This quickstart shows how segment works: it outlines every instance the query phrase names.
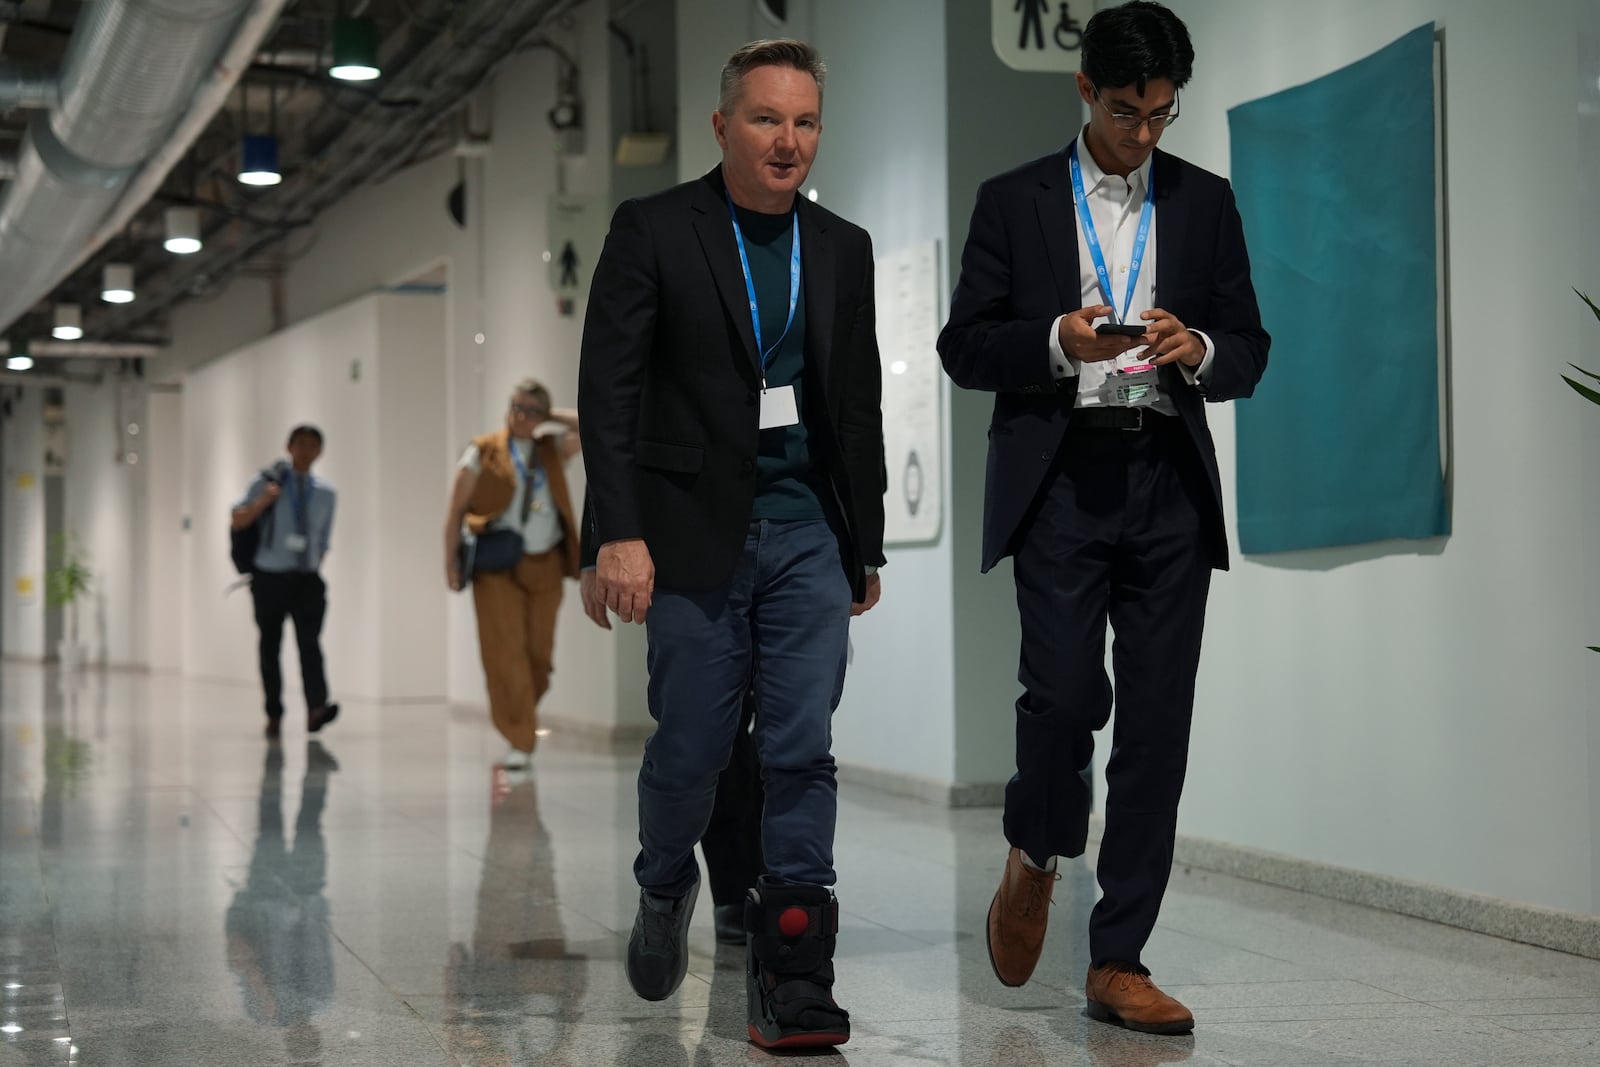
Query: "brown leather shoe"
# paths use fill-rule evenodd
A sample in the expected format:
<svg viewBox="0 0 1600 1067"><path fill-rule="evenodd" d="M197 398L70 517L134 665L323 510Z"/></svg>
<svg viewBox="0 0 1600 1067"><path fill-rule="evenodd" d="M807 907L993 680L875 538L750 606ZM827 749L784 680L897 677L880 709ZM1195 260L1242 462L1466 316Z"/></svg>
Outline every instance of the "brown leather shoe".
<svg viewBox="0 0 1600 1067"><path fill-rule="evenodd" d="M1141 1032L1155 1034L1183 1034L1192 1031L1194 1024L1193 1016L1186 1007L1157 988L1144 967L1111 961L1103 966L1089 969L1086 982L1087 1011L1090 1017Z"/></svg>
<svg viewBox="0 0 1600 1067"><path fill-rule="evenodd" d="M990 959L997 978L1007 987L1020 987L1030 979L1039 958L1047 929L1048 913L1054 886L1059 876L1054 872L1036 871L1024 865L1020 849L1012 848L1009 852L1001 882L988 913L986 940Z"/></svg>

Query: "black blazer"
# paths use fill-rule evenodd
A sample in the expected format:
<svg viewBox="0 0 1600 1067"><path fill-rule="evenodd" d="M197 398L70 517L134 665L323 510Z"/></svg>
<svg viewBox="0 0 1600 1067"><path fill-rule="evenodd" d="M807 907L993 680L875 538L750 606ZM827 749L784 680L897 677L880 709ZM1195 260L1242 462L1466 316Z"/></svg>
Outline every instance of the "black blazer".
<svg viewBox="0 0 1600 1067"><path fill-rule="evenodd" d="M653 556L658 586L689 590L712 588L728 580L744 544L754 500L758 426L759 361L744 280L719 167L700 179L618 207L593 278L582 343L578 405L595 545L642 536ZM843 522L841 552L856 601L865 595L864 565L882 565L885 489L880 366L876 339L872 247L866 231L799 197L806 331L807 402L813 461L826 478Z"/></svg>
<svg viewBox="0 0 1600 1067"><path fill-rule="evenodd" d="M944 367L957 386L997 393L989 434L982 561L984 572L1014 550L1030 508L1044 485L1075 408L1077 377L1067 378L1058 389L1050 368L1050 329L1057 316L1083 307L1077 249L1077 220L1065 149L986 181L979 189L948 321L937 343ZM1228 181L1157 149L1152 166L1157 211L1155 305L1174 313L1187 327L1205 332L1216 346L1203 391L1189 384L1175 363L1161 368L1161 388L1173 399L1204 466L1214 505L1206 527L1213 567L1227 569L1228 556L1218 467L1203 404L1250 396L1264 371L1271 339L1262 327L1251 279L1242 225Z"/></svg>

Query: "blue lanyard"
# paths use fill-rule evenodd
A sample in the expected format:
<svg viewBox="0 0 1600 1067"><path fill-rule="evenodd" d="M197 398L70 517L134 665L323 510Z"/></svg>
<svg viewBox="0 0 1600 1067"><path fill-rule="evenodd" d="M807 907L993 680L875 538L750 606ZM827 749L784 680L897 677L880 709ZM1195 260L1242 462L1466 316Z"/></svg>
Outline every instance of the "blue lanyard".
<svg viewBox="0 0 1600 1067"><path fill-rule="evenodd" d="M1128 271L1129 275L1124 303L1119 315L1116 307L1109 272L1091 215L1084 187L1075 139L1069 154L1070 167L1075 203L1105 302L1113 307L1113 320L1119 323L1125 322L1132 305L1136 285L1141 269L1153 218L1153 164L1146 185L1146 193Z"/></svg>
<svg viewBox="0 0 1600 1067"><path fill-rule="evenodd" d="M761 355L761 366L763 377L762 388L766 389L765 374L766 368L772 356L782 344L793 324L798 303L801 274L800 236L797 211L794 212L790 273L790 289L788 315L783 333L769 350L763 344L761 317L745 243L731 197L728 202L746 286L752 317L757 348Z"/></svg>
<svg viewBox="0 0 1600 1067"><path fill-rule="evenodd" d="M534 495L539 487L543 484L544 472L542 467L536 466L530 471L523 461L515 439L508 437L508 446L519 476L525 486L520 514L520 522L525 525L533 509ZM530 441L530 457L537 446L535 441Z"/></svg>
<svg viewBox="0 0 1600 1067"><path fill-rule="evenodd" d="M297 472L291 472L291 478L293 483L288 494L297 532L304 534L309 534L308 515L311 490L309 475L302 476Z"/></svg>
<svg viewBox="0 0 1600 1067"><path fill-rule="evenodd" d="M531 472L524 462L517 447L515 439L508 439L508 446L520 478L528 486L530 491L535 490L543 484L543 467L534 467ZM536 446L535 442L530 441L530 454Z"/></svg>

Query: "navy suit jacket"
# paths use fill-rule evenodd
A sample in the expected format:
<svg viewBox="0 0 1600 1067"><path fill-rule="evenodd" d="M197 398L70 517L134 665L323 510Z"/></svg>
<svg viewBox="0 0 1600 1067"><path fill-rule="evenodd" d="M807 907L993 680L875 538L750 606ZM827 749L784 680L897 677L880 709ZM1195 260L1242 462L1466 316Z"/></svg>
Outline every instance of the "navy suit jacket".
<svg viewBox="0 0 1600 1067"><path fill-rule="evenodd" d="M1015 550L1031 507L1046 483L1074 412L1078 378L1053 381L1049 333L1056 317L1082 307L1075 210L1065 149L988 180L979 188L948 321L937 343L944 367L957 386L997 393L989 435L982 559L984 572ZM1157 149L1151 168L1157 209L1155 305L1171 312L1187 327L1205 332L1215 344L1215 356L1201 389L1189 384L1175 363L1161 368L1161 387L1173 400L1204 467L1214 506L1205 527L1213 567L1226 570L1228 559L1220 480L1204 404L1250 396L1266 367L1270 338L1262 328L1239 214L1228 181Z"/></svg>

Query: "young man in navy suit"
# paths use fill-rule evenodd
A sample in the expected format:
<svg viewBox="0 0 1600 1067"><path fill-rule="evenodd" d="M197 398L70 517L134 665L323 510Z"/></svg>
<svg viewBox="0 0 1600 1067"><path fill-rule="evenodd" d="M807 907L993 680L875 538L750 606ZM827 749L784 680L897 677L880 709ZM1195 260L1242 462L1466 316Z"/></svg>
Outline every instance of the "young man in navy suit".
<svg viewBox="0 0 1600 1067"><path fill-rule="evenodd" d="M1220 483L1204 404L1249 396L1265 368L1270 339L1261 326L1240 219L1227 181L1157 149L1162 133L1179 117L1179 92L1192 73L1193 49L1184 23L1161 4L1138 0L1096 13L1085 28L1077 87L1090 119L1066 149L991 179L980 187L940 353L949 376L961 387L993 391L982 569L1012 555L1022 635L1016 722L1018 770L1006 789L1004 832L1011 847L986 926L991 961L1002 984L1020 987L1031 975L1042 949L1057 857L1084 854L1092 797L1089 781L1094 736L1117 707L1097 871L1103 894L1091 917L1086 995L1091 1016L1150 1033L1184 1033L1194 1027L1191 1012L1156 987L1141 959L1169 879L1210 573L1228 566ZM1114 685L1103 667L1107 620L1114 630Z"/></svg>

